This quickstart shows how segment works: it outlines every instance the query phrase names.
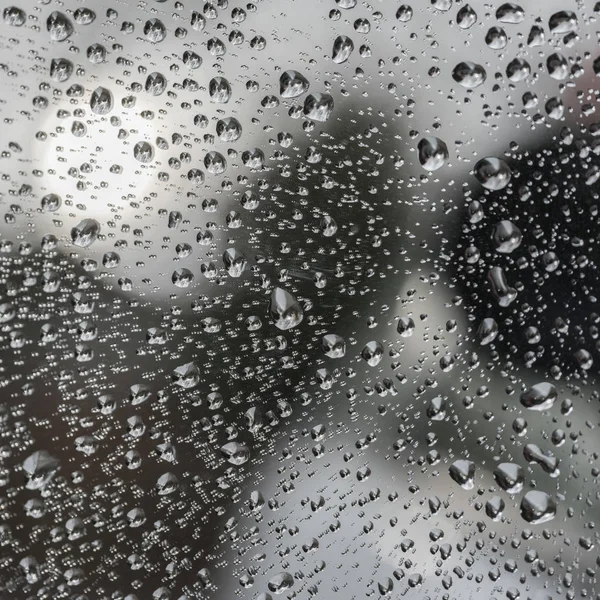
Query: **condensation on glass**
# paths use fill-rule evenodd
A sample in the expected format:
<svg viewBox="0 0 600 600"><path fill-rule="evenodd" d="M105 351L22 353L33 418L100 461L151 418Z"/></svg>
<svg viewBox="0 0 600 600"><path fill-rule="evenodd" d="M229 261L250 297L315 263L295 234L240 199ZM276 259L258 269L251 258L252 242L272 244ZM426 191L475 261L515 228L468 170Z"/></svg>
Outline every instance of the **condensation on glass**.
<svg viewBox="0 0 600 600"><path fill-rule="evenodd" d="M134 600L423 598L598 599L599 452L600 270L598 102L600 6L589 1L503 2L352 0L173 1L27 0L0 7L0 389L0 599Z"/></svg>

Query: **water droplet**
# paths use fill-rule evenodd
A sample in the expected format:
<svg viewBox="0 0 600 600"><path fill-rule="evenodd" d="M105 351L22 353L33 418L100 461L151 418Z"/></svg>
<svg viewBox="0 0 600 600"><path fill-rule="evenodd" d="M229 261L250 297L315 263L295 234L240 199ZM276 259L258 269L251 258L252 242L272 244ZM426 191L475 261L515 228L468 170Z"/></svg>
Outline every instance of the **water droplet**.
<svg viewBox="0 0 600 600"><path fill-rule="evenodd" d="M452 0L431 0L431 5L436 9L440 11L444 12L449 11L453 4Z"/></svg>
<svg viewBox="0 0 600 600"><path fill-rule="evenodd" d="M486 515L496 522L500 520L505 507L505 503L503 499L499 496L494 496L488 500L485 507Z"/></svg>
<svg viewBox="0 0 600 600"><path fill-rule="evenodd" d="M25 11L18 7L14 6L9 6L4 9L3 14L3 19L5 24L10 26L19 27L23 26L25 24L27 17Z"/></svg>
<svg viewBox="0 0 600 600"><path fill-rule="evenodd" d="M328 120L333 112L334 104L333 98L328 94L316 93L318 94L310 94L306 99L304 103L304 115L313 121L324 122Z"/></svg>
<svg viewBox="0 0 600 600"><path fill-rule="evenodd" d="M95 114L102 115L108 114L113 108L113 97L111 91L103 87L97 87L92 93L90 101L90 108Z"/></svg>
<svg viewBox="0 0 600 600"><path fill-rule="evenodd" d="M341 35L343 36L338 36L334 42L332 56L333 61L337 64L341 64L347 61L354 49L354 44L351 38Z"/></svg>
<svg viewBox="0 0 600 600"><path fill-rule="evenodd" d="M484 67L473 62L468 61L459 63L453 70L453 77L455 81L465 88L470 89L475 89L485 82L487 75Z"/></svg>
<svg viewBox="0 0 600 600"><path fill-rule="evenodd" d="M195 363L191 362L180 366L173 370L172 377L173 382L180 387L186 389L190 389L196 387L200 381L200 371L198 367Z"/></svg>
<svg viewBox="0 0 600 600"><path fill-rule="evenodd" d="M445 143L437 137L425 137L418 142L419 163L428 171L434 171L439 169L445 164L449 157L448 149Z"/></svg>
<svg viewBox="0 0 600 600"><path fill-rule="evenodd" d="M428 419L435 421L441 421L445 419L446 415L446 403L445 399L441 396L436 396L429 401L426 412Z"/></svg>
<svg viewBox="0 0 600 600"><path fill-rule="evenodd" d="M397 9L396 15L396 19L401 22L405 23L411 20L413 16L413 10L411 6L404 4Z"/></svg>
<svg viewBox="0 0 600 600"><path fill-rule="evenodd" d="M163 74L156 72L152 72L154 73L149 74L146 80L145 86L145 90L153 96L158 96L165 92L167 85L167 81Z"/></svg>
<svg viewBox="0 0 600 600"><path fill-rule="evenodd" d="M284 330L292 329L297 326L302 322L304 315L302 308L294 296L282 288L276 287L271 294L269 306L269 313L271 318L279 329Z"/></svg>
<svg viewBox="0 0 600 600"><path fill-rule="evenodd" d="M534 385L526 391L522 393L520 399L522 405L529 409L539 411L543 411L551 409L555 402L557 397L557 392L556 387L552 384L547 382L543 382Z"/></svg>
<svg viewBox="0 0 600 600"><path fill-rule="evenodd" d="M326 237L333 237L337 233L338 227L336 222L331 216L327 215L322 218L320 223L320 227L322 234Z"/></svg>
<svg viewBox="0 0 600 600"><path fill-rule="evenodd" d="M240 466L244 464L249 460L250 452L248 447L241 443L233 441L226 444L221 447L221 452L228 462L236 466Z"/></svg>
<svg viewBox="0 0 600 600"><path fill-rule="evenodd" d="M154 18L147 21L146 22L143 30L144 34L149 41L153 43L159 43L163 41L166 37L166 28L164 24L158 19Z"/></svg>
<svg viewBox="0 0 600 600"><path fill-rule="evenodd" d="M414 320L410 317L400 317L398 321L397 328L398 333L403 337L408 337L412 336L414 332L415 326Z"/></svg>
<svg viewBox="0 0 600 600"><path fill-rule="evenodd" d="M345 356L346 352L346 343L343 337L336 334L328 334L323 336L321 346L325 355L331 358L341 358Z"/></svg>
<svg viewBox="0 0 600 600"><path fill-rule="evenodd" d="M221 141L228 142L238 141L242 134L242 126L236 118L232 117L227 117L229 118L222 119L217 122L216 131L217 135Z"/></svg>
<svg viewBox="0 0 600 600"><path fill-rule="evenodd" d="M58 11L54 11L48 18L46 23L50 38L54 41L64 41L72 35L74 31L74 27L68 17L64 14Z"/></svg>
<svg viewBox="0 0 600 600"><path fill-rule="evenodd" d="M227 79L223 77L214 77L209 84L209 94L212 101L217 103L224 104L228 102L231 98L232 92L231 87Z"/></svg>
<svg viewBox="0 0 600 600"><path fill-rule="evenodd" d="M485 158L477 162L474 169L475 176L484 188L489 190L496 191L503 189L509 184L512 175L511 170L507 163L502 159L492 157Z"/></svg>
<svg viewBox="0 0 600 600"><path fill-rule="evenodd" d="M366 361L368 365L373 367L378 365L383 358L384 354L384 346L380 342L376 341L369 341L364 347L361 353L362 358Z"/></svg>
<svg viewBox="0 0 600 600"><path fill-rule="evenodd" d="M51 193L46 195L42 198L41 205L43 211L48 212L54 212L58 210L62 204L62 200L60 196L56 194Z"/></svg>
<svg viewBox="0 0 600 600"><path fill-rule="evenodd" d="M492 318L489 317L482 320L477 331L477 334L479 338L481 345L487 345L493 342L496 338L499 332L497 322Z"/></svg>
<svg viewBox="0 0 600 600"><path fill-rule="evenodd" d="M142 163L148 163L153 161L154 155L154 148L150 143L143 141L137 143L134 147L133 152L135 159Z"/></svg>
<svg viewBox="0 0 600 600"><path fill-rule="evenodd" d="M57 59L52 59L50 67L50 75L51 79L58 83L66 82L71 76L74 70L74 66L72 62L66 59L59 58Z"/></svg>
<svg viewBox="0 0 600 600"><path fill-rule="evenodd" d="M565 34L576 31L578 27L578 20L575 12L564 10L553 14L549 20L549 28L552 34Z"/></svg>
<svg viewBox="0 0 600 600"><path fill-rule="evenodd" d="M500 27L494 26L488 30L485 39L486 44L492 49L497 50L503 49L506 47L508 40L507 36L504 30Z"/></svg>
<svg viewBox="0 0 600 600"><path fill-rule="evenodd" d="M58 470L59 466L58 460L53 457L45 450L35 452L25 459L23 463L23 471L27 481L26 484L27 489L35 490L44 488L54 476Z"/></svg>
<svg viewBox="0 0 600 600"><path fill-rule="evenodd" d="M498 8L496 12L496 17L500 22L510 24L520 24L525 18L525 12L519 5L512 3L505 3Z"/></svg>
<svg viewBox="0 0 600 600"><path fill-rule="evenodd" d="M536 524L541 524L550 521L555 517L557 509L556 503L549 495L542 491L533 490L528 492L521 500L520 511L522 518L529 523Z"/></svg>
<svg viewBox="0 0 600 600"><path fill-rule="evenodd" d="M474 485L475 470L475 463L469 460L461 459L457 460L450 466L449 471L450 477L465 490L473 489Z"/></svg>
<svg viewBox="0 0 600 600"><path fill-rule="evenodd" d="M468 4L459 9L457 14L456 21L458 25L461 29L468 29L474 25L477 21L477 15L472 6Z"/></svg>
<svg viewBox="0 0 600 600"><path fill-rule="evenodd" d="M261 169L264 165L264 161L265 159L264 154L261 149L255 148L251 149L243 152L241 157L244 165L245 166L252 169Z"/></svg>
<svg viewBox="0 0 600 600"><path fill-rule="evenodd" d="M96 15L94 11L87 7L83 7L75 10L74 15L74 19L77 24L84 26L89 25L95 21Z"/></svg>
<svg viewBox="0 0 600 600"><path fill-rule="evenodd" d="M489 269L487 278L490 285L492 295L501 307L507 307L517 298L517 290L508 285L504 271L501 267L493 267Z"/></svg>
<svg viewBox="0 0 600 600"><path fill-rule="evenodd" d="M553 79L561 81L569 77L569 66L565 57L559 53L554 53L549 55L546 62L548 71L548 73Z"/></svg>
<svg viewBox="0 0 600 600"><path fill-rule="evenodd" d="M270 591L276 594L280 594L284 593L290 589L294 583L294 579L292 575L286 572L283 572L276 575L270 579L268 583L268 587Z"/></svg>
<svg viewBox="0 0 600 600"><path fill-rule="evenodd" d="M515 58L508 64L506 70L506 74L508 78L511 82L516 83L523 81L528 78L531 72L531 68L529 64L526 60L519 58Z"/></svg>
<svg viewBox="0 0 600 600"><path fill-rule="evenodd" d="M71 229L71 239L74 244L83 248L89 247L96 240L100 230L100 224L94 219L89 218L83 220L76 226Z"/></svg>
<svg viewBox="0 0 600 600"><path fill-rule="evenodd" d="M223 262L226 269L231 277L240 277L245 271L247 264L247 259L243 254L234 248L228 248L223 255Z"/></svg>
<svg viewBox="0 0 600 600"><path fill-rule="evenodd" d="M344 9L351 9L355 7L357 3L357 0L335 0L337 5Z"/></svg>
<svg viewBox="0 0 600 600"><path fill-rule="evenodd" d="M292 70L286 70L280 77L280 95L284 98L288 99L295 98L307 92L309 88L309 82L303 75L296 71Z"/></svg>
<svg viewBox="0 0 600 600"><path fill-rule="evenodd" d="M521 245L522 239L522 234L519 228L510 221L508 220L502 220L495 226L493 234L493 240L496 251L505 254L510 254Z"/></svg>
<svg viewBox="0 0 600 600"><path fill-rule="evenodd" d="M227 163L224 157L220 153L215 151L211 151L206 154L204 160L204 164L209 173L216 175L222 174L227 168Z"/></svg>
<svg viewBox="0 0 600 600"><path fill-rule="evenodd" d="M523 488L525 478L524 477L524 471L520 465L513 463L502 463L497 465L493 472L494 479L500 488L510 494L518 494Z"/></svg>
<svg viewBox="0 0 600 600"><path fill-rule="evenodd" d="M172 282L176 287L183 288L187 288L193 283L194 277L193 273L189 269L185 268L180 268L173 271L172 276Z"/></svg>

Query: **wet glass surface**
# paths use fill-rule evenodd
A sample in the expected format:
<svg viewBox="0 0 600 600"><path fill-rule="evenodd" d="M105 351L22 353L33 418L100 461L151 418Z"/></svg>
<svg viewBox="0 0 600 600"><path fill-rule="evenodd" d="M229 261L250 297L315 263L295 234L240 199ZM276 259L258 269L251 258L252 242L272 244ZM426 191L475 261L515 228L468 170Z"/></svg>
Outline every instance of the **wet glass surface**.
<svg viewBox="0 0 600 600"><path fill-rule="evenodd" d="M600 6L592 2L494 3L429 0L409 5L389 0L140 1L29 0L0 8L0 215L0 599L146 600L247 599L478 598L600 598L598 542L600 283L598 97Z"/></svg>

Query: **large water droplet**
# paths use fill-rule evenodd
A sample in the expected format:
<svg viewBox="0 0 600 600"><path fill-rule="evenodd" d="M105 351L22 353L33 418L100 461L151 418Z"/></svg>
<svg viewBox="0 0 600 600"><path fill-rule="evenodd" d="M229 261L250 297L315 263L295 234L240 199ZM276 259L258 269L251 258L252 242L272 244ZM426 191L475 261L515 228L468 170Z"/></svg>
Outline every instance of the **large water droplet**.
<svg viewBox="0 0 600 600"><path fill-rule="evenodd" d="M411 20L413 16L413 10L411 6L403 4L398 9L396 13L396 19L401 22L407 22Z"/></svg>
<svg viewBox="0 0 600 600"><path fill-rule="evenodd" d="M154 73L149 74L146 80L145 86L145 90L153 96L158 96L162 94L165 90L167 86L167 81L163 74L156 72L152 72Z"/></svg>
<svg viewBox="0 0 600 600"><path fill-rule="evenodd" d="M217 103L224 104L228 102L231 98L232 92L231 87L227 79L223 77L214 77L209 84L209 94L212 101Z"/></svg>
<svg viewBox="0 0 600 600"><path fill-rule="evenodd" d="M14 6L8 6L3 11L3 20L6 25L17 27L21 27L25 24L27 17L25 11L18 7Z"/></svg>
<svg viewBox="0 0 600 600"><path fill-rule="evenodd" d="M153 43L159 43L163 41L166 37L166 28L164 24L158 19L155 18L147 20L143 28L144 34L149 41Z"/></svg>
<svg viewBox="0 0 600 600"><path fill-rule="evenodd" d="M171 279L173 284L177 287L182 288L187 288L193 283L194 277L193 273L189 269L185 268L180 268L173 271Z"/></svg>
<svg viewBox="0 0 600 600"><path fill-rule="evenodd" d="M536 490L531 490L521 499L520 512L523 519L529 523L535 524L539 524L547 522L551 520L555 517L557 509L556 503L549 495L542 491Z"/></svg>
<svg viewBox="0 0 600 600"><path fill-rule="evenodd" d="M436 9L440 11L444 12L448 11L452 7L453 1L451 0L431 0L431 5Z"/></svg>
<svg viewBox="0 0 600 600"><path fill-rule="evenodd" d="M491 157L482 159L476 163L474 170L475 176L484 188L489 190L496 191L503 189L509 184L511 177L511 170L508 164L502 159L494 157Z"/></svg>
<svg viewBox="0 0 600 600"><path fill-rule="evenodd" d="M246 269L247 264L247 260L244 254L234 248L228 248L223 255L223 262L226 269L231 277L240 277Z"/></svg>
<svg viewBox="0 0 600 600"><path fill-rule="evenodd" d="M498 50L505 48L507 44L508 40L507 36L504 30L500 27L495 26L489 29L485 37L485 42L491 49Z"/></svg>
<svg viewBox="0 0 600 600"><path fill-rule="evenodd" d="M520 465L513 463L502 463L497 465L493 472L494 479L501 489L511 494L517 494L522 490L524 483L524 471Z"/></svg>
<svg viewBox="0 0 600 600"><path fill-rule="evenodd" d="M58 11L53 11L47 20L47 29L53 41L64 41L74 33L74 26L66 15Z"/></svg>
<svg viewBox="0 0 600 600"><path fill-rule="evenodd" d="M452 479L464 489L467 490L473 489L474 485L475 470L475 463L469 460L460 459L451 464L449 469L449 473Z"/></svg>
<svg viewBox="0 0 600 600"><path fill-rule="evenodd" d="M268 587L270 591L276 594L280 594L284 593L292 587L294 583L294 579L292 575L286 572L283 572L276 575L270 579L268 583Z"/></svg>
<svg viewBox="0 0 600 600"><path fill-rule="evenodd" d="M301 74L294 70L286 70L280 77L280 95L284 98L289 99L297 97L307 92L309 88L309 81Z"/></svg>
<svg viewBox="0 0 600 600"><path fill-rule="evenodd" d="M342 358L346 352L346 343L343 337L336 334L327 334L323 336L321 346L325 355L331 358Z"/></svg>
<svg viewBox="0 0 600 600"><path fill-rule="evenodd" d="M419 163L428 171L434 171L439 169L445 164L449 157L447 145L440 138L428 136L420 140L418 144Z"/></svg>
<svg viewBox="0 0 600 600"><path fill-rule="evenodd" d="M221 141L228 142L232 142L238 140L242 134L242 126L236 118L232 117L227 118L217 121L216 130L217 135Z"/></svg>
<svg viewBox="0 0 600 600"><path fill-rule="evenodd" d="M552 34L566 34L577 30L578 26L578 19L575 13L567 10L563 10L553 14L549 20L549 28Z"/></svg>
<svg viewBox="0 0 600 600"><path fill-rule="evenodd" d="M414 320L410 317L400 317L398 321L397 328L398 333L403 337L410 337L414 333L415 325Z"/></svg>
<svg viewBox="0 0 600 600"><path fill-rule="evenodd" d="M519 228L510 221L508 220L502 220L495 226L493 234L493 240L496 251L500 253L509 254L519 247L522 241L522 234Z"/></svg>
<svg viewBox="0 0 600 600"><path fill-rule="evenodd" d="M477 15L473 8L468 4L459 9L457 14L456 21L461 29L468 29L474 25L477 21Z"/></svg>
<svg viewBox="0 0 600 600"><path fill-rule="evenodd" d="M332 56L333 61L337 64L341 64L347 61L354 49L354 44L351 38L342 35L338 36L334 42Z"/></svg>
<svg viewBox="0 0 600 600"><path fill-rule="evenodd" d="M479 338L481 345L487 345L493 342L496 338L499 332L497 322L492 318L489 317L482 320L477 331L477 334Z"/></svg>
<svg viewBox="0 0 600 600"><path fill-rule="evenodd" d="M173 370L172 375L172 379L175 384L185 389L189 389L195 387L200 381L200 371L198 367L195 363L191 362L180 366Z"/></svg>
<svg viewBox="0 0 600 600"><path fill-rule="evenodd" d="M143 141L137 143L134 147L133 152L135 159L142 163L148 163L152 161L154 157L154 148L150 143Z"/></svg>
<svg viewBox="0 0 600 600"><path fill-rule="evenodd" d="M543 470L552 477L555 478L560 475L560 471L558 468L559 460L550 452L544 452L540 447L535 444L526 444L523 450L523 457L531 464L537 464L542 467Z"/></svg>
<svg viewBox="0 0 600 600"><path fill-rule="evenodd" d="M366 361L369 366L376 366L380 363L383 358L384 352L384 346L380 342L376 341L369 341L364 347L361 353L362 358Z"/></svg>
<svg viewBox="0 0 600 600"><path fill-rule="evenodd" d="M279 329L284 330L292 329L297 326L302 322L304 314L301 305L292 294L281 288L276 287L271 294L269 306L269 313L271 318Z"/></svg>
<svg viewBox="0 0 600 600"><path fill-rule="evenodd" d="M502 515L502 513L505 507L505 503L503 499L499 496L494 496L486 502L485 508L486 515L495 521L499 521Z"/></svg>
<svg viewBox="0 0 600 600"><path fill-rule="evenodd" d="M84 248L88 247L96 240L100 230L100 224L94 219L88 218L83 220L76 226L71 229L71 237L73 244Z"/></svg>
<svg viewBox="0 0 600 600"><path fill-rule="evenodd" d="M108 114L113 109L113 97L111 91L103 87L97 87L92 93L90 100L90 108L95 114L102 115Z"/></svg>
<svg viewBox="0 0 600 600"><path fill-rule="evenodd" d="M334 102L332 96L328 94L316 93L318 94L310 94L306 99L304 103L304 115L313 121L326 122L330 117L334 107Z"/></svg>
<svg viewBox="0 0 600 600"><path fill-rule="evenodd" d="M227 163L225 158L220 153L215 151L211 151L206 154L204 159L204 163L206 168L211 174L216 175L222 174L227 168Z"/></svg>
<svg viewBox="0 0 600 600"><path fill-rule="evenodd" d="M501 22L509 24L517 24L522 22L525 18L525 13L523 9L519 5L512 3L505 3L498 8L496 12L496 18Z"/></svg>
<svg viewBox="0 0 600 600"><path fill-rule="evenodd" d="M242 465L248 461L250 453L248 447L241 443L233 441L228 443L221 447L221 452L228 462L234 465L238 466Z"/></svg>
<svg viewBox="0 0 600 600"><path fill-rule="evenodd" d="M504 271L501 267L493 267L489 269L487 278L490 285L491 292L495 299L501 307L507 307L517 298L517 291L514 287L509 286Z"/></svg>
<svg viewBox="0 0 600 600"><path fill-rule="evenodd" d="M506 74L508 78L511 82L516 83L523 81L528 78L531 72L531 68L528 62L521 58L515 58L507 65L506 70Z"/></svg>
<svg viewBox="0 0 600 600"><path fill-rule="evenodd" d="M475 89L485 82L487 75L483 66L470 61L460 63L453 69L453 79L463 87L469 89Z"/></svg>
<svg viewBox="0 0 600 600"><path fill-rule="evenodd" d="M74 66L72 62L66 59L62 58L52 59L50 67L50 77L55 81L59 83L67 81L71 76L74 70Z"/></svg>
<svg viewBox="0 0 600 600"><path fill-rule="evenodd" d="M42 198L41 205L43 211L48 212L54 212L58 210L62 204L62 200L60 196L56 194L51 193L46 195Z"/></svg>
<svg viewBox="0 0 600 600"><path fill-rule="evenodd" d="M554 79L560 81L567 79L570 72L569 65L565 57L559 53L554 53L549 55L546 62L549 76Z"/></svg>
<svg viewBox="0 0 600 600"><path fill-rule="evenodd" d="M83 26L89 25L95 21L96 15L94 11L87 7L83 7L76 9L73 16L76 23Z"/></svg>
<svg viewBox="0 0 600 600"><path fill-rule="evenodd" d="M520 400L522 405L529 409L539 411L543 411L551 409L557 398L557 389L553 384L546 382L542 382L537 384L536 384L521 394Z"/></svg>
<svg viewBox="0 0 600 600"><path fill-rule="evenodd" d="M46 486L57 472L59 465L58 460L53 457L45 450L35 452L25 459L23 463L23 471L27 480L26 485L27 489L34 490L40 489Z"/></svg>
<svg viewBox="0 0 600 600"><path fill-rule="evenodd" d="M253 148L243 152L241 156L243 164L247 167L253 169L259 169L263 167L265 158L263 152L258 148Z"/></svg>

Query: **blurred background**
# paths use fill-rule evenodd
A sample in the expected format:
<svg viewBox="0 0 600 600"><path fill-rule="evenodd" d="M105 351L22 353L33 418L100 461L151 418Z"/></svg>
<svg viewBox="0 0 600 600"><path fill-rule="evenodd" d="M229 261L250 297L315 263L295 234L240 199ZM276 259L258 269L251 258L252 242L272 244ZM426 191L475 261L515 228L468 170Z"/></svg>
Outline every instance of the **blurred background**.
<svg viewBox="0 0 600 600"><path fill-rule="evenodd" d="M151 599L212 598L359 598L415 594L423 598L597 596L596 508L598 491L597 286L596 12L589 2L547 2L538 7L438 0L418 5L340 0L181 3L180 2L26 2L4 8L0 36L2 143L1 293L0 592L1 598ZM523 406L540 390L553 390L539 411ZM525 496L552 520L535 524ZM502 474L519 474L511 494Z"/></svg>

